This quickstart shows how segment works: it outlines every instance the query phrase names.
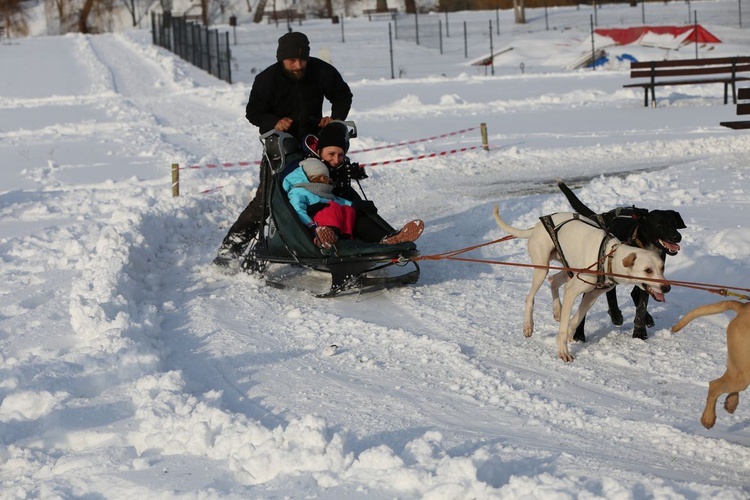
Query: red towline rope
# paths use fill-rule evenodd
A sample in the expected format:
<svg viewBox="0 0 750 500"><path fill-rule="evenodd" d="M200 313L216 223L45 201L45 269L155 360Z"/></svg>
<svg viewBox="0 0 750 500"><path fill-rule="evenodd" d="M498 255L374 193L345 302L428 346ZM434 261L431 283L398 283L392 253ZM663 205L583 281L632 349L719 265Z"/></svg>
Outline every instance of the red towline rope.
<svg viewBox="0 0 750 500"><path fill-rule="evenodd" d="M413 261L426 260L448 260L473 263L478 263L551 270L570 271L579 274L601 275L615 277L630 278L630 276L614 273L607 273L591 269L584 269L547 265L540 265L484 259L461 257L459 255L481 247L498 243L516 238L513 236L506 237L488 242L452 251L444 252L438 254L419 256L408 259ZM706 291L724 296L734 296L746 300L750 300L750 296L730 291L750 292L748 288L706 283L686 281L648 278L638 278L646 282L666 284Z"/></svg>

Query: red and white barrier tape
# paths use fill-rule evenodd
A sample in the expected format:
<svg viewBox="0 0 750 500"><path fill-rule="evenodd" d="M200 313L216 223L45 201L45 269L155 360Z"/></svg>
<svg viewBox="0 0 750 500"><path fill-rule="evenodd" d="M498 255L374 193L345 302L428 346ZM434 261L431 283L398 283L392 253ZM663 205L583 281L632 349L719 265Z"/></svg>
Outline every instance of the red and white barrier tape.
<svg viewBox="0 0 750 500"><path fill-rule="evenodd" d="M223 168L236 166L243 167L254 165L260 165L261 161L250 162L246 162L230 163L212 164L200 165L195 165L183 167L178 168L181 170L191 169L210 168L208 169L216 168L225 167Z"/></svg>
<svg viewBox="0 0 750 500"><path fill-rule="evenodd" d="M474 146L449 150L405 158L401 158L393 160L389 160L378 162L360 164L360 166L364 167L404 163L406 162L445 156L483 148L484 146L478 145L480 146ZM219 187L208 189L200 192L197 194L207 194L224 188L226 186L220 186Z"/></svg>
<svg viewBox="0 0 750 500"><path fill-rule="evenodd" d="M472 127L470 128L461 130L440 135L427 138L408 141L400 143L353 151L350 151L348 154L367 152L386 149L411 144L425 142L447 137L461 134L478 129L480 127ZM234 163L226 163L199 165L194 165L183 167L179 167L179 170L208 168L210 169L219 168L242 167L253 165L261 165L261 160L251 162L245 161ZM389 161L370 164L368 165L376 165L380 164L397 163L394 161Z"/></svg>
<svg viewBox="0 0 750 500"><path fill-rule="evenodd" d="M359 165L363 167L372 166L395 164L418 160L443 156L474 150L484 146L478 146L468 147L433 153L424 154L417 156L392 160L362 164Z"/></svg>
<svg viewBox="0 0 750 500"><path fill-rule="evenodd" d="M382 146L358 150L350 151L349 154L368 152L386 149L406 145L413 144L430 141L451 136L462 134L471 131L475 130L480 127L473 127L470 128L440 135L427 138L409 141L402 142L397 144L393 144Z"/></svg>

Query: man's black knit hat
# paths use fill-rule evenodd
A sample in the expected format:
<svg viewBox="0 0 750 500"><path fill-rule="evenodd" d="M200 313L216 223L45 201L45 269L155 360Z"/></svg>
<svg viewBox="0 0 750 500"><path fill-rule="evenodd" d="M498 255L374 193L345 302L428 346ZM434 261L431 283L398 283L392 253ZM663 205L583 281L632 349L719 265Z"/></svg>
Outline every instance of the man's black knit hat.
<svg viewBox="0 0 750 500"><path fill-rule="evenodd" d="M309 57L310 51L309 40L302 32L292 32L285 34L278 39L278 45L276 57L279 62L285 59L293 59L297 58L307 60Z"/></svg>

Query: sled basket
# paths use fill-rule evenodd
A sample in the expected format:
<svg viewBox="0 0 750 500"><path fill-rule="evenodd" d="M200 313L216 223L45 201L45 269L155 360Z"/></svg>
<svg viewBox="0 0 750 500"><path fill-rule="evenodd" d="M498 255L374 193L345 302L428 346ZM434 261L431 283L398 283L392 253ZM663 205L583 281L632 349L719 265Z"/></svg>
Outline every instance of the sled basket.
<svg viewBox="0 0 750 500"><path fill-rule="evenodd" d="M403 286L417 282L420 272L418 264L410 259L420 254L414 242L408 242L391 245L368 243L357 239L341 240L331 250L322 250L313 243L313 238L294 210L282 186L284 175L294 169L303 157L297 142L288 134L274 130L261 137L264 147L265 158L260 167L266 169L263 189L267 213L256 241L250 250L243 264L243 268L263 274L267 264L271 263L302 267L330 274L330 290L316 295L320 297L332 297L346 290L373 287ZM369 215L384 227L394 231L389 224L377 215ZM265 276L268 284L284 288L284 282L274 281ZM407 266L412 267L410 271L400 271Z"/></svg>

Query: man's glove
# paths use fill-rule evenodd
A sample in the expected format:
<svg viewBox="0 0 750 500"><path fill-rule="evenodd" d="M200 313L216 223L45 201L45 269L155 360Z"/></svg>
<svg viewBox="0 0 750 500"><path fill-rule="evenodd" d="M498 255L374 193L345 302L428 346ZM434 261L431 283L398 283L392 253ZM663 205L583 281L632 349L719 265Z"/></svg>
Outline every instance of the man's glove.
<svg viewBox="0 0 750 500"><path fill-rule="evenodd" d="M327 226L319 226L315 228L314 244L320 248L327 249L331 249L338 239L336 234L332 228Z"/></svg>
<svg viewBox="0 0 750 500"><path fill-rule="evenodd" d="M368 200L355 200L352 205L355 210L359 213L367 214L370 215L374 215L378 212L376 207L372 201Z"/></svg>

